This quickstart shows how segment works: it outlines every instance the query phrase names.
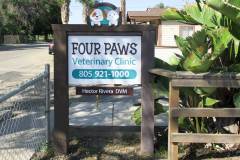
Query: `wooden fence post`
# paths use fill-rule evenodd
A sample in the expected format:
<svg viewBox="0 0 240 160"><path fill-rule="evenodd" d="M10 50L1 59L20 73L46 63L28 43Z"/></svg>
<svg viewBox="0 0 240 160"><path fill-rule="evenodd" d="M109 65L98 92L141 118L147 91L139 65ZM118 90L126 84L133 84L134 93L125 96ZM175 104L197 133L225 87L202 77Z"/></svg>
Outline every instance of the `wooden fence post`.
<svg viewBox="0 0 240 160"><path fill-rule="evenodd" d="M178 158L178 144L172 142L172 138L171 137L172 133L177 133L178 131L178 118L172 116L172 109L177 108L179 105L179 88L174 87L173 88L172 83L170 80L169 87L169 114L168 137L168 159L171 160L177 160Z"/></svg>
<svg viewBox="0 0 240 160"><path fill-rule="evenodd" d="M229 144L236 143L240 144L240 134L227 134L205 133L179 133L178 122L178 118L181 117L226 117L224 118L231 117L240 117L240 108L231 108L227 107L223 108L200 108L196 106L184 107L179 108L179 88L184 87L207 87L230 88L240 88L240 74L234 72L224 73L205 73L195 74L190 72L182 71L175 72L168 70L155 68L150 70L150 73L160 76L167 77L171 80L169 86L169 109L168 148L168 160L178 160L178 143L227 143Z"/></svg>

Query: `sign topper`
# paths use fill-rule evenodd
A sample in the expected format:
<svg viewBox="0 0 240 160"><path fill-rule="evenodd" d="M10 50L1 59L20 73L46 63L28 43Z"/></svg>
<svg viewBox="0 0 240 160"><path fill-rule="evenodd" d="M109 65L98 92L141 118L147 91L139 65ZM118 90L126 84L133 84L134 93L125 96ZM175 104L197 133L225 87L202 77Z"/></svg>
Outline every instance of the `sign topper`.
<svg viewBox="0 0 240 160"><path fill-rule="evenodd" d="M87 21L90 26L118 26L120 23L120 13L119 8L118 8L114 5L110 3L96 3L93 8L89 10L89 16L87 17Z"/></svg>

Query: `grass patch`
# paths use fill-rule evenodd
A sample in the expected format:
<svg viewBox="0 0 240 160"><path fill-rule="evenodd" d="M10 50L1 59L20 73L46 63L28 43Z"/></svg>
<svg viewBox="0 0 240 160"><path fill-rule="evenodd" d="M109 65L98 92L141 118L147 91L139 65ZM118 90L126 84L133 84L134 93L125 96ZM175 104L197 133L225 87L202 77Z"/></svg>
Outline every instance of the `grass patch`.
<svg viewBox="0 0 240 160"><path fill-rule="evenodd" d="M155 133L155 135L156 140L155 144L154 148L155 146L155 153L154 155L156 159L167 159L168 153L167 151L168 147L167 148L168 142L168 131L165 129L162 130Z"/></svg>
<svg viewBox="0 0 240 160"><path fill-rule="evenodd" d="M54 151L52 145L48 144L49 143L44 143L39 150L39 152L36 152L31 159L32 160L47 160L52 159L50 158L54 156Z"/></svg>

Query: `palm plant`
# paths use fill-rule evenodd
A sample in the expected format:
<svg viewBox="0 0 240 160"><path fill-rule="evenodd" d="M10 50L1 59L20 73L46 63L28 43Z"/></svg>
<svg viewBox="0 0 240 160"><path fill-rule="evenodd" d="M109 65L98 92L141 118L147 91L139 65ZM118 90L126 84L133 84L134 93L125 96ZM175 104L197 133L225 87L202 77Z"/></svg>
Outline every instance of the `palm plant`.
<svg viewBox="0 0 240 160"><path fill-rule="evenodd" d="M202 30L192 35L191 37L183 38L175 35L176 44L182 52L182 56L176 56L174 65L177 70L181 70L190 71L195 73L210 72L219 72L232 71L239 72L240 68L239 59L240 61L239 47L240 33L238 28L240 27L239 21L240 13L239 6L240 8L240 2L237 0L231 0L227 1L221 0L210 0L202 1L198 0L198 5L185 6L184 10L169 9L162 15L162 19L169 20L174 20L189 24L202 25ZM227 89L218 89L214 88L210 90L206 88L190 88L182 90L182 102L185 107L195 106L202 107L218 107L225 106L240 107L239 103L240 97L239 90ZM186 120L180 119L182 126L190 132L210 132L209 128L206 128L204 123L210 119L196 118L188 118L186 126ZM229 96L231 97L229 101Z"/></svg>
<svg viewBox="0 0 240 160"><path fill-rule="evenodd" d="M57 0L57 1L59 4L61 8L61 14L62 22L63 24L67 24L69 20L69 12L70 12L69 8L71 0ZM83 4L84 7L83 12L84 15L82 16L86 17L87 12L85 11L88 6L93 6L96 0L76 0Z"/></svg>
<svg viewBox="0 0 240 160"><path fill-rule="evenodd" d="M69 10L70 0L60 0L61 6L61 16L62 22L63 24L67 24L69 20Z"/></svg>
<svg viewBox="0 0 240 160"><path fill-rule="evenodd" d="M160 17L164 20L174 20L188 24L201 25L202 29L201 31L197 32L191 36L186 38L175 36L176 44L183 54L180 56L178 55L172 58L174 63L170 64L176 66L172 69L187 71L190 71L195 73L210 72L240 72L240 56L239 51L240 37L240 33L239 29L240 25L239 21L240 19L240 0L196 0L197 4L185 6L184 10L169 9ZM229 88L225 89L213 88L186 88L181 90L182 107L224 107L228 106L233 107L240 107L240 93L238 89L233 89ZM195 132L199 133L208 132L224 132L224 129L219 124L219 120L215 121L211 118L179 118L180 129L181 128L188 132ZM206 123L215 125L207 127ZM194 151L194 149L190 151Z"/></svg>

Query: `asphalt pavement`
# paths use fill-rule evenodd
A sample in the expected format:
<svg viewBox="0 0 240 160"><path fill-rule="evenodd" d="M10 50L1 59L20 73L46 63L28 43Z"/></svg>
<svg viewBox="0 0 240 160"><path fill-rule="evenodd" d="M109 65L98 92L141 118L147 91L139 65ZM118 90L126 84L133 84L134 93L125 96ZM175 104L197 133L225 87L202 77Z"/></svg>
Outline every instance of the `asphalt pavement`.
<svg viewBox="0 0 240 160"><path fill-rule="evenodd" d="M52 74L53 72L53 56L48 54L48 48L46 43L42 43L44 44L30 44L8 45L1 45L0 48L0 95L5 93L24 81L30 79L40 73L44 71L44 65L46 64L50 64L51 72Z"/></svg>

